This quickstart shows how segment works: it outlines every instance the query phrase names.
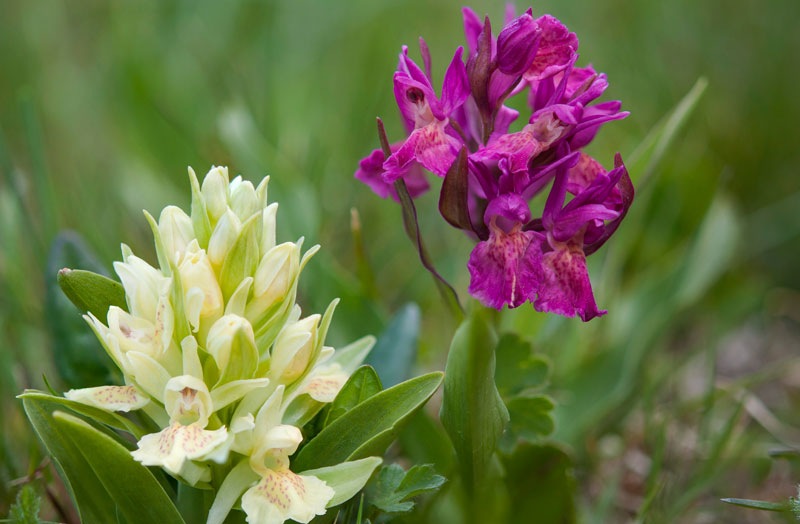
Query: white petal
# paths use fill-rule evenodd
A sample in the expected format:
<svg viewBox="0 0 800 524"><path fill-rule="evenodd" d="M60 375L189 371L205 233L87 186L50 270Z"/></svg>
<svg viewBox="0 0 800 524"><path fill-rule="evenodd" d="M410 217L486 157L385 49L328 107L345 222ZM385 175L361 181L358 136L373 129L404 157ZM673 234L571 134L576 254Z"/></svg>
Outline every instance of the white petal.
<svg viewBox="0 0 800 524"><path fill-rule="evenodd" d="M141 408L149 402L149 398L138 390L133 386L101 386L95 387L69 390L63 395L68 399L102 409L108 411L118 411L127 412L131 410L136 410Z"/></svg>
<svg viewBox="0 0 800 524"><path fill-rule="evenodd" d="M242 508L247 515L247 522L251 524L280 524L289 518L301 523L308 523L317 515L325 514L325 507L334 495L334 491L317 477L298 475L286 469L281 471L268 470L260 481L242 496Z"/></svg>
<svg viewBox="0 0 800 524"><path fill-rule="evenodd" d="M227 431L225 427L210 431L204 429L196 423L185 426L178 423L174 423L158 433L146 435L138 442L138 449L131 452L134 459L147 466L160 466L174 474L179 475L186 460L201 460L212 453L227 440Z"/></svg>
<svg viewBox="0 0 800 524"><path fill-rule="evenodd" d="M341 368L338 364L332 364L323 368L319 368L312 373L308 380L300 391L302 393L307 393L315 400L325 403L332 402L347 380L348 376Z"/></svg>

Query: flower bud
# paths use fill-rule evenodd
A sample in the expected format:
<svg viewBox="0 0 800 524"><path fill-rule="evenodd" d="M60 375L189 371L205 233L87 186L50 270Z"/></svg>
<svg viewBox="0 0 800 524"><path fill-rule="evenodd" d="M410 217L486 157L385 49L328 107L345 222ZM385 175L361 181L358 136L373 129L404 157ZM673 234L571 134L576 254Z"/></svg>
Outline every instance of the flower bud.
<svg viewBox="0 0 800 524"><path fill-rule="evenodd" d="M223 316L212 325L207 336L206 349L216 363L220 373L220 383L252 378L258 365L259 357L252 326L245 318L233 314Z"/></svg>
<svg viewBox="0 0 800 524"><path fill-rule="evenodd" d="M226 167L212 167L206 176L202 184L201 191L205 201L207 211L211 219L212 225L216 223L228 209L228 172Z"/></svg>
<svg viewBox="0 0 800 524"><path fill-rule="evenodd" d="M250 181L244 181L239 175L230 183L230 207L241 221L245 221L258 210L259 202L254 186Z"/></svg>
<svg viewBox="0 0 800 524"><path fill-rule="evenodd" d="M210 238L208 248L208 255L214 267L221 268L226 256L240 235L242 228L242 223L234 212L228 209L220 218Z"/></svg>
<svg viewBox="0 0 800 524"><path fill-rule="evenodd" d="M166 254L172 263L177 263L180 259L187 246L195 237L191 218L182 210L175 206L168 206L162 212L159 218L158 225L159 232L166 251Z"/></svg>
<svg viewBox="0 0 800 524"><path fill-rule="evenodd" d="M264 255L259 263L254 276L253 293L253 298L247 306L246 315L254 324L258 324L260 318L269 308L283 300L289 292L299 270L299 256L300 250L298 244L286 242L271 249Z"/></svg>
<svg viewBox="0 0 800 524"><path fill-rule="evenodd" d="M509 75L520 75L527 70L533 61L539 46L539 41L542 31L529 12L527 12L508 23L498 35L497 44L497 53L496 57L498 69L502 72Z"/></svg>
<svg viewBox="0 0 800 524"><path fill-rule="evenodd" d="M187 246L187 250L178 268L184 295L184 306L186 317L195 332L199 330L201 319L214 319L220 315L224 308L222 292L206 252L199 247L195 239Z"/></svg>
<svg viewBox="0 0 800 524"><path fill-rule="evenodd" d="M278 336L273 347L270 363L270 375L272 379L284 384L288 384L294 381L302 375L311 361L317 341L317 333L320 315L315 314L284 327Z"/></svg>
<svg viewBox="0 0 800 524"><path fill-rule="evenodd" d="M266 207L262 212L262 224L260 244L260 257L264 255L276 245L276 215L278 207L278 203L273 203Z"/></svg>

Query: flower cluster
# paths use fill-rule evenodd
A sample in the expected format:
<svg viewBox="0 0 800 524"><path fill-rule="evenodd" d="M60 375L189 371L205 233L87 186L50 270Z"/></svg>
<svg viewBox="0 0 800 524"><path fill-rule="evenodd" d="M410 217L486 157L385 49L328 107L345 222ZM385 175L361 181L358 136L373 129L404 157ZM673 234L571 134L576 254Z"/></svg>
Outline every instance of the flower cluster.
<svg viewBox="0 0 800 524"><path fill-rule="evenodd" d="M419 39L424 69L413 62L404 46L394 78L394 92L408 135L406 139L363 158L355 175L380 196L398 198L396 184L401 180L413 198L430 188L421 167L444 179L438 207L447 221L479 240L469 259L470 293L488 306L500 309L505 305L513 308L530 301L537 310L581 317L585 322L606 312L597 309L586 267L586 256L597 250L615 231L633 201L633 187L619 154L610 171L582 151L605 122L626 117L619 101L594 102L608 87L606 76L588 67L576 67L578 40L560 21L548 14L534 19L530 10L515 18L512 13L495 39L488 17L482 21L471 9L463 9L468 56L463 60L464 48L458 47L444 76L440 97L435 93L432 82L430 54L423 39ZM508 98L525 92L530 118L520 131L510 132L510 127L520 113L505 104ZM549 187L540 215L534 217L529 202Z"/></svg>
<svg viewBox="0 0 800 524"><path fill-rule="evenodd" d="M336 395L357 363L338 361L333 348L322 345L336 302L322 315L303 316L295 300L299 274L318 245L301 255L301 242L276 244L275 223L277 204L267 205L267 178L256 187L238 177L230 181L226 168L213 167L201 185L190 168L193 198L190 216L175 206L165 208L157 221L148 214L156 244L159 268L149 265L123 244L123 261L113 265L126 293L127 310L112 305L104 322L91 314L85 317L124 377L125 386L104 386L68 391L66 398L111 411L142 410L161 430L141 437L132 456L146 466L158 466L192 486L220 489L209 522L221 522L235 504L241 505L250 523L308 522L334 500L334 489L312 474L291 472L289 458L304 438L299 428Z"/></svg>

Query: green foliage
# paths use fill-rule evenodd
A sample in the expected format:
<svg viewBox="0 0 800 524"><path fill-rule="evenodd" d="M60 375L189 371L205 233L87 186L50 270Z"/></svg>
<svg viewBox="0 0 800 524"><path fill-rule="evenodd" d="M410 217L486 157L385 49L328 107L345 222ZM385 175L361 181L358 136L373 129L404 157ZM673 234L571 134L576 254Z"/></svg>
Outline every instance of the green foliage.
<svg viewBox="0 0 800 524"><path fill-rule="evenodd" d="M415 465L407 471L397 464L392 464L381 468L375 482L368 491L368 502L380 510L387 513L403 513L411 511L415 505L412 499L423 494L437 491L447 480L442 476L437 474L431 465Z"/></svg>
<svg viewBox="0 0 800 524"><path fill-rule="evenodd" d="M39 395L23 396L23 405L33 427L58 466L62 476L68 483L68 487L83 522L115 522L133 524L140 522L153 522L183 524L183 519L160 483L151 471L134 460L128 449L110 434L63 410L63 404Z"/></svg>
<svg viewBox="0 0 800 524"><path fill-rule="evenodd" d="M120 283L102 275L86 270L76 270L65 268L58 272L58 283L64 293L80 311L92 313L99 319L104 319L111 305L127 310L124 291Z"/></svg>
<svg viewBox="0 0 800 524"><path fill-rule="evenodd" d="M401 425L430 398L442 382L442 373L434 372L414 378L378 393L348 411L325 428L297 453L292 462L293 467L299 470L324 467L348 460L353 460L372 455L381 455L392 441Z"/></svg>
<svg viewBox="0 0 800 524"><path fill-rule="evenodd" d="M529 389L538 389L546 385L552 364L546 355L534 354L531 344L525 341L518 335L514 333L505 333L499 339L496 352L496 370L495 374L498 390L503 397L509 397Z"/></svg>
<svg viewBox="0 0 800 524"><path fill-rule="evenodd" d="M759 510L782 512L788 511L790 507L788 503L779 503L757 500L734 498L722 498L722 502L742 507Z"/></svg>
<svg viewBox="0 0 800 524"><path fill-rule="evenodd" d="M20 490L17 495L15 504L11 508L9 515L10 521L15 524L41 524L39 517L41 504L41 500L34 487L29 484L25 484Z"/></svg>
<svg viewBox="0 0 800 524"><path fill-rule="evenodd" d="M459 470L467 496L470 520L477 522L492 515L493 508L486 500L490 493L489 487L496 478L490 472L490 467L498 441L509 418L508 412L498 392L494 382L496 336L485 318L487 312L482 308L475 308L454 334L445 370L444 396L440 416L458 458Z"/></svg>
<svg viewBox="0 0 800 524"><path fill-rule="evenodd" d="M514 453L503 458L503 463L506 470L505 484L510 498L507 523L530 521L532 515L536 515L536 524L568 524L576 522L575 495L576 484L572 471L572 461L567 453L554 444L530 444L526 443L519 446Z"/></svg>
<svg viewBox="0 0 800 524"><path fill-rule="evenodd" d="M372 367L368 366L362 366L353 373L337 395L333 403L327 407L327 415L324 422L323 427L327 426L351 409L360 404L379 392L383 389L378 375Z"/></svg>
<svg viewBox="0 0 800 524"><path fill-rule="evenodd" d="M73 304L77 305L81 313L91 311L104 320L109 304L125 303L121 285L97 273L87 271L65 269L71 267L79 267L102 273L103 268L83 240L74 233L65 232L58 235L52 244L49 252L45 279L47 284L46 290L45 315L53 344L53 355L60 377L67 387L77 388L109 383L112 377L114 365Z"/></svg>

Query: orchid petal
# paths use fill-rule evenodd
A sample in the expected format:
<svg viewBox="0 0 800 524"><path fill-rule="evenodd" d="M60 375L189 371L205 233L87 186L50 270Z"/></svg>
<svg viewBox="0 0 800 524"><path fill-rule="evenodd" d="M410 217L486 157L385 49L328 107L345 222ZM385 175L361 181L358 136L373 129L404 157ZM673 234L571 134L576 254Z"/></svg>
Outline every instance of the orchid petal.
<svg viewBox="0 0 800 524"><path fill-rule="evenodd" d="M150 399L133 385L127 386L103 386L69 390L63 395L68 399L108 411L117 411L126 412L139 409L149 403Z"/></svg>
<svg viewBox="0 0 800 524"><path fill-rule="evenodd" d="M241 505L247 516L247 522L251 524L280 524L290 519L300 523L308 523L317 515L325 514L327 502L332 499L335 493L326 483L313 476L298 475L287 469L278 471L268 469L258 483L246 491L242 497Z"/></svg>

